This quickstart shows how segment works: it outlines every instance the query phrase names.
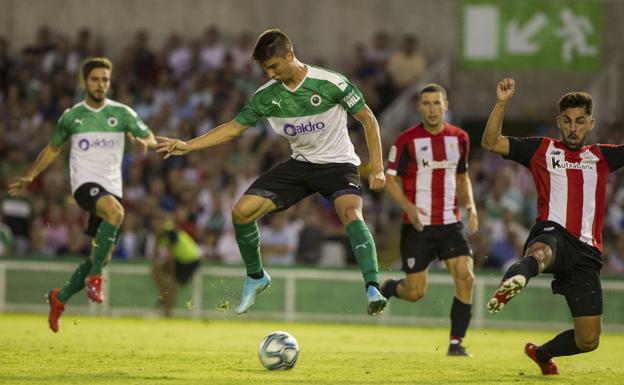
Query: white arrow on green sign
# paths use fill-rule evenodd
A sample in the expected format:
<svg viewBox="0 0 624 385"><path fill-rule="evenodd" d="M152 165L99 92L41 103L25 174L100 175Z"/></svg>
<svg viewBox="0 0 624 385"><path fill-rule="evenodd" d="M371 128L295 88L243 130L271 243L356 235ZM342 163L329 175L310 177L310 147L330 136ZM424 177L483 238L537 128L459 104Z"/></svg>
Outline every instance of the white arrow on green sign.
<svg viewBox="0 0 624 385"><path fill-rule="evenodd" d="M464 67L471 68L530 69L579 70L596 70L600 67L602 59L603 31L603 5L598 2L584 2L572 0L549 1L535 0L512 1L500 0L464 0L462 11L462 53L461 60Z"/></svg>

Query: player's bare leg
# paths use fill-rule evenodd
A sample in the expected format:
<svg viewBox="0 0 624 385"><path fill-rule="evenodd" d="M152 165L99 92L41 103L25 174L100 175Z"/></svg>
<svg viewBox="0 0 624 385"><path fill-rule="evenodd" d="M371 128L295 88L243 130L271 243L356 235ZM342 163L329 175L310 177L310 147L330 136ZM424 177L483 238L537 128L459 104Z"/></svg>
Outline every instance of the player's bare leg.
<svg viewBox="0 0 624 385"><path fill-rule="evenodd" d="M426 295L428 284L428 269L414 273L406 274L406 278L397 282L396 287L396 297L403 299L410 302L416 302L421 299Z"/></svg>

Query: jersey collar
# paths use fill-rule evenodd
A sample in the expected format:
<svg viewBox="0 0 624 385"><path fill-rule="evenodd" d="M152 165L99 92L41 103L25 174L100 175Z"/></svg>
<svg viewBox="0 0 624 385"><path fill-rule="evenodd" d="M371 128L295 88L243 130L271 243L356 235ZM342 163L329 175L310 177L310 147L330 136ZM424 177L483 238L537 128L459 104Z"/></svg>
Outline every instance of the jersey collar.
<svg viewBox="0 0 624 385"><path fill-rule="evenodd" d="M310 72L310 69L308 65L306 64L304 64L306 68L306 73L304 77L298 85L293 89L291 89L283 83L282 84L283 87L287 90L292 93L295 93L301 86L304 83L308 76Z"/></svg>
<svg viewBox="0 0 624 385"><path fill-rule="evenodd" d="M103 105L100 108L96 109L88 105L84 99L81 103L84 107L93 112L99 112L103 110L108 104L108 99L107 97L104 101Z"/></svg>
<svg viewBox="0 0 624 385"><path fill-rule="evenodd" d="M419 127L420 128L430 136L432 137L437 136L441 134L446 131L448 127L448 123L446 121L444 124L441 130L436 133L432 133L425 129L427 128L424 127L424 123L421 122L417 127Z"/></svg>
<svg viewBox="0 0 624 385"><path fill-rule="evenodd" d="M580 154L586 151L588 151L591 146L591 144L585 144L584 146L577 150L573 150L567 147L563 141L559 139L551 138L551 139L554 143L555 147L562 149L567 152L573 154Z"/></svg>

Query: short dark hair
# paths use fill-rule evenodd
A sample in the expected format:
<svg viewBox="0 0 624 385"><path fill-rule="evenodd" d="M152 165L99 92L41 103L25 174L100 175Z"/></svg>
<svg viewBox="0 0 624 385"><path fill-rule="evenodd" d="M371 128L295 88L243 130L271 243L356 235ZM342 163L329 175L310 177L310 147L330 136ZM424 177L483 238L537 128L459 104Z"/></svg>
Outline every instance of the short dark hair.
<svg viewBox="0 0 624 385"><path fill-rule="evenodd" d="M448 100L447 97L447 92L445 88L440 85L436 83L429 83L422 87L419 92L419 99L423 94L428 93L433 93L438 92L442 93L443 97L444 100Z"/></svg>
<svg viewBox="0 0 624 385"><path fill-rule="evenodd" d="M291 42L287 35L283 33L280 29L274 28L275 29L270 29L262 33L257 40L254 47L252 56L255 61L259 63L262 63L273 57L283 57L290 51L292 51L293 47Z"/></svg>
<svg viewBox="0 0 624 385"><path fill-rule="evenodd" d="M91 71L96 68L105 68L112 72L113 66L112 62L108 58L102 57L94 57L88 59L84 61L81 67L82 80L86 81Z"/></svg>
<svg viewBox="0 0 624 385"><path fill-rule="evenodd" d="M574 108L583 107L587 115L592 115L594 106L593 99L589 93L583 92L569 92L562 96L558 102L559 114L569 108Z"/></svg>

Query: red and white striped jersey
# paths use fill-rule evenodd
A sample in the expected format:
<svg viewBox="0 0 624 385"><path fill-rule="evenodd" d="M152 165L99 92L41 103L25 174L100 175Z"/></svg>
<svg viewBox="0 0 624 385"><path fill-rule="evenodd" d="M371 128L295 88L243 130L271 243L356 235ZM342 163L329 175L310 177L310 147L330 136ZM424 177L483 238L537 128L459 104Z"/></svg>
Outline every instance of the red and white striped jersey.
<svg viewBox="0 0 624 385"><path fill-rule="evenodd" d="M427 131L421 123L404 131L398 136L390 150L388 157L387 174L401 177L404 193L408 200L413 203L425 213L420 215L421 224L426 225L436 225L451 224L460 221L460 214L457 206L456 185L456 174L466 172L469 149L469 136L465 131L458 127L448 124L438 133L432 134ZM403 223L410 223L406 215L403 215Z"/></svg>
<svg viewBox="0 0 624 385"><path fill-rule="evenodd" d="M587 145L576 151L568 149L561 141L550 138L534 137L524 138L508 137L510 146L508 159L514 160L529 168L535 181L538 198L538 213L537 222L549 220L559 224L581 241L602 251L602 230L604 215L607 179L610 173L624 165L624 145L607 145L599 144Z"/></svg>

